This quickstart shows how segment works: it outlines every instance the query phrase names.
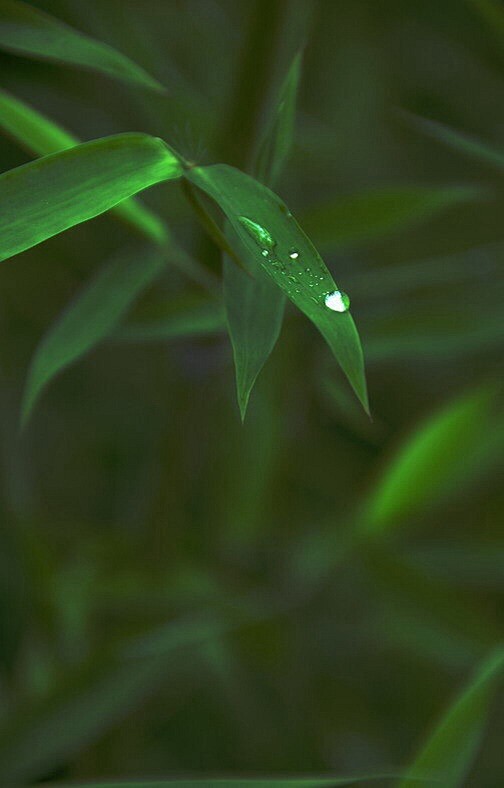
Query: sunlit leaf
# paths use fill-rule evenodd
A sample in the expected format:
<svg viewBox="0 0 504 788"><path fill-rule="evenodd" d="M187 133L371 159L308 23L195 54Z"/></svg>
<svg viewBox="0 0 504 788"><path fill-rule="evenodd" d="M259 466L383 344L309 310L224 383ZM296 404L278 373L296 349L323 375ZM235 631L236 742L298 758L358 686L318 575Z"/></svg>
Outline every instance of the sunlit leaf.
<svg viewBox="0 0 504 788"><path fill-rule="evenodd" d="M0 0L0 48L9 52L39 59L45 59L95 71L125 82L160 92L165 92L163 86L152 77L142 68L110 46L81 33L65 23L26 3L15 0Z"/></svg>
<svg viewBox="0 0 504 788"><path fill-rule="evenodd" d="M362 242L368 242L399 231L429 218L453 206L480 198L485 194L481 189L466 187L451 187L399 186L364 191L340 197L332 201L310 209L302 216L303 225L308 233L315 238L322 247L331 247Z"/></svg>
<svg viewBox="0 0 504 788"><path fill-rule="evenodd" d="M224 258L223 271L224 295L229 333L232 344L236 376L238 402L242 419L244 419L251 391L262 368L269 357L277 341L283 321L285 296L244 249L248 268L254 272L254 277L247 276L230 260ZM254 171L259 181L267 185L274 186L281 172L292 145L297 94L301 67L301 52L294 57L280 91L277 103L267 125L259 152L257 164Z"/></svg>
<svg viewBox="0 0 504 788"><path fill-rule="evenodd" d="M463 785L481 743L491 701L504 668L504 648L499 648L480 667L473 678L446 712L420 752L407 774L407 780L403 780L398 784L398 788L421 786L425 783L420 779L416 780L415 775L432 775L433 783L437 779L444 788L458 788Z"/></svg>
<svg viewBox="0 0 504 788"><path fill-rule="evenodd" d="M461 154L497 169L502 172L504 168L504 152L501 151L471 135L459 131L439 122L404 111L401 115L415 128Z"/></svg>
<svg viewBox="0 0 504 788"><path fill-rule="evenodd" d="M484 387L458 398L419 426L393 458L370 497L362 514L362 530L368 534L380 534L386 532L400 520L409 517L430 506L444 493L453 489L454 485L460 485L472 467L471 460L487 435L491 433L491 414L495 399L495 390L490 387Z"/></svg>
<svg viewBox="0 0 504 788"><path fill-rule="evenodd" d="M316 326L325 338L363 405L367 409L367 396L362 351L356 328L331 275L313 245L292 216L285 205L275 194L252 178L227 165L215 165L208 167L198 167L185 172L188 178L217 202L229 221L240 242L257 267L261 266L294 303ZM333 307L340 308L345 311L334 311Z"/></svg>
<svg viewBox="0 0 504 788"><path fill-rule="evenodd" d="M163 268L164 261L160 251L155 249L136 249L120 252L103 267L97 273L52 326L40 343L30 366L22 407L22 422L26 422L40 394L54 376L106 338L120 321L138 294L158 276Z"/></svg>
<svg viewBox="0 0 504 788"><path fill-rule="evenodd" d="M19 167L0 176L0 261L29 248L71 227L94 217L113 207L126 198L159 182L179 177L181 173L180 164L162 140L142 134L120 134L80 145L62 152L53 154Z"/></svg>
<svg viewBox="0 0 504 788"><path fill-rule="evenodd" d="M78 145L80 140L27 104L0 88L0 127L31 153L42 156L58 152ZM129 223L147 237L158 243L166 242L168 238L168 231L162 220L147 208L130 198L121 203L112 209L116 214Z"/></svg>

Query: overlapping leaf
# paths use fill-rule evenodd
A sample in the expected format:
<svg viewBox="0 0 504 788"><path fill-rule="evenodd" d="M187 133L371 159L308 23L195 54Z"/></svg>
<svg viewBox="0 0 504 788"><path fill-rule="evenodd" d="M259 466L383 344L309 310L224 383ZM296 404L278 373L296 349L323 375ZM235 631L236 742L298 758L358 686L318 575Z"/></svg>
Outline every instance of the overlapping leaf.
<svg viewBox="0 0 504 788"><path fill-rule="evenodd" d="M20 55L59 62L98 72L125 82L160 92L165 92L163 86L143 69L128 58L110 46L81 33L65 23L30 5L19 0L0 0L0 49Z"/></svg>
<svg viewBox="0 0 504 788"><path fill-rule="evenodd" d="M0 175L0 261L27 249L73 226L103 213L134 194L159 182L179 177L182 171L179 162L162 140L143 134L130 133L107 137L47 156Z"/></svg>
<svg viewBox="0 0 504 788"><path fill-rule="evenodd" d="M0 127L31 153L42 156L58 152L75 146L81 143L79 139L32 107L11 95L6 91L0 89ZM168 238L168 231L162 220L147 208L130 198L121 203L112 209L116 214L134 227L147 237L158 243L166 242Z"/></svg>
<svg viewBox="0 0 504 788"><path fill-rule="evenodd" d="M325 297L337 289L335 282L313 245L293 217L283 202L269 189L238 170L225 165L215 165L207 167L196 167L186 172L186 177L215 200L225 214L241 244L247 251L256 266L261 266L294 303L315 325L323 335L348 378L364 408L368 407L362 350L353 319L348 312L336 313L325 306ZM264 228L271 240L271 254L266 257L263 253L268 250L255 240L247 228L250 222Z"/></svg>

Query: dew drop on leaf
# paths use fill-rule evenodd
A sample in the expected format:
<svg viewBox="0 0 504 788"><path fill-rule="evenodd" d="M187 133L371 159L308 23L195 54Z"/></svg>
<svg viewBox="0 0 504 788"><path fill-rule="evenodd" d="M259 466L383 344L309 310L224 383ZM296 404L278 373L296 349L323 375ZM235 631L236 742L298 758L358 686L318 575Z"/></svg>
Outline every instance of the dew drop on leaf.
<svg viewBox="0 0 504 788"><path fill-rule="evenodd" d="M333 311L340 312L345 312L349 309L350 303L350 299L347 294L339 290L335 290L325 295L324 302L326 307Z"/></svg>
<svg viewBox="0 0 504 788"><path fill-rule="evenodd" d="M272 251L276 247L276 242L271 235L268 230L258 223L244 216L239 216L238 220L254 241L262 247L262 253L265 257L264 252Z"/></svg>
<svg viewBox="0 0 504 788"><path fill-rule="evenodd" d="M289 251L289 258L293 260L297 260L299 257L299 252L294 248Z"/></svg>

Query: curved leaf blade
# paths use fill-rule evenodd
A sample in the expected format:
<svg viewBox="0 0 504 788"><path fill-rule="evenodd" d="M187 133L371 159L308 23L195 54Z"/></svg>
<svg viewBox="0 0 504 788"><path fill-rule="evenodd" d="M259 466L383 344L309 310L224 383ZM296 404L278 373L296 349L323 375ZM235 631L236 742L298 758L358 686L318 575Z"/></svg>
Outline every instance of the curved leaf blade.
<svg viewBox="0 0 504 788"><path fill-rule="evenodd" d="M162 140L142 134L128 133L89 142L21 166L0 176L0 261L19 253L75 225L88 220L108 210L132 195L159 182L181 176L181 165Z"/></svg>
<svg viewBox="0 0 504 788"><path fill-rule="evenodd" d="M0 49L23 56L59 62L100 73L124 82L159 92L166 92L164 87L141 67L109 45L98 41L84 34L50 15L19 0L1 0L0 5Z"/></svg>
<svg viewBox="0 0 504 788"><path fill-rule="evenodd" d="M462 691L453 704L447 711L408 771L404 779L398 784L398 788L419 788L425 782L415 776L431 774L435 785L437 779L444 788L458 788L465 783L465 778L477 752L482 738L492 696L502 675L504 668L504 647L501 647L486 659L477 671L474 677Z"/></svg>
<svg viewBox="0 0 504 788"><path fill-rule="evenodd" d="M163 314L158 314L144 318L131 320L124 323L111 334L110 339L114 341L135 343L140 342L161 341L200 335L204 336L222 331L225 327L225 318L221 303L215 299L189 299L183 302L179 296L176 300L167 304Z"/></svg>
<svg viewBox="0 0 504 788"><path fill-rule="evenodd" d="M468 458L481 460L481 449L487 447L493 455L496 447L484 438L494 435L490 429L490 417L495 398L495 390L490 387L482 387L456 399L422 423L396 454L368 501L361 516L361 532L370 535L381 535L393 528L401 518L412 516L424 507L429 506L442 494L451 489L464 478L469 466ZM502 429L496 433L502 444Z"/></svg>
<svg viewBox="0 0 504 788"><path fill-rule="evenodd" d="M44 156L77 146L81 142L77 137L55 123L32 107L11 95L7 91L0 89L0 127L27 150L39 156ZM166 226L158 216L131 198L113 208L113 212L147 237L160 244L168 240L168 231Z"/></svg>
<svg viewBox="0 0 504 788"><path fill-rule="evenodd" d="M127 252L121 251L99 270L50 328L40 343L30 366L22 404L22 425L26 424L40 395L55 375L89 351L112 332L140 292L152 283L162 271L165 263L160 251L156 249L141 250L137 249Z"/></svg>
<svg viewBox="0 0 504 788"><path fill-rule="evenodd" d="M332 277L312 243L294 219L283 202L269 189L235 168L225 165L215 165L207 167L197 167L186 171L185 176L216 201L228 219L241 244L254 264L255 269L262 268L295 305L310 319L323 335L341 366L363 406L367 411L368 405L362 349L353 319L348 312L337 313L327 308L324 303L324 295L338 289ZM261 247L244 227L240 217L266 228L274 243L274 265L263 256Z"/></svg>

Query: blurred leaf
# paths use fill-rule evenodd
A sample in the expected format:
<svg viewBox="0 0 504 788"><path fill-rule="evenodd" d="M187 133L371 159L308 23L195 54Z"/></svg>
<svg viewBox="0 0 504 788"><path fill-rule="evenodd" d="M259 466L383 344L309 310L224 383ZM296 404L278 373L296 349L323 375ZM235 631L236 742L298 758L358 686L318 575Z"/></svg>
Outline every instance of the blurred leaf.
<svg viewBox="0 0 504 788"><path fill-rule="evenodd" d="M0 0L0 48L12 53L39 59L45 59L95 71L125 82L160 92L165 92L163 86L153 78L142 68L110 46L85 35L46 13L18 0Z"/></svg>
<svg viewBox="0 0 504 788"><path fill-rule="evenodd" d="M449 127L439 122L422 117L409 112L402 111L401 115L415 128L452 149L480 162L502 171L504 170L504 152L495 149L490 145L472 136Z"/></svg>
<svg viewBox="0 0 504 788"><path fill-rule="evenodd" d="M166 681L168 668L173 675L174 668L187 660L187 653L178 663L174 663L174 652L200 643L222 631L224 625L220 622L187 620L174 622L172 626L164 629L161 642L151 652L141 657L141 638L133 649L126 648L114 656L99 663L95 661L63 678L57 691L33 704L25 704L0 733L0 780L2 785L9 786L21 785L56 769L70 757L101 737L125 716L130 713L157 687ZM145 638L150 643L150 634Z"/></svg>
<svg viewBox="0 0 504 788"><path fill-rule="evenodd" d="M433 783L438 779L443 788L457 788L464 785L466 776L470 769L481 742L491 700L504 669L504 648L499 648L481 665L473 678L447 711L408 771L407 780L403 780L398 784L398 788L425 784L421 779L415 780L416 775L432 775Z"/></svg>
<svg viewBox="0 0 504 788"><path fill-rule="evenodd" d="M305 213L302 220L308 234L316 238L319 245L326 247L373 241L387 235L405 229L457 204L479 199L485 194L483 190L469 187L449 187L401 186L376 189L339 197L331 203L313 207Z"/></svg>
<svg viewBox="0 0 504 788"><path fill-rule="evenodd" d="M153 317L131 320L125 323L111 334L110 339L116 341L137 342L161 340L198 335L204 335L222 331L225 327L225 318L221 304L215 300L203 299L195 299L185 300L180 297L165 305L163 310L164 314Z"/></svg>
<svg viewBox="0 0 504 788"><path fill-rule="evenodd" d="M252 178L231 167L224 165L216 165L208 167L198 167L186 171L186 177L215 200L225 214L256 269L262 267L302 312L306 314L323 335L343 369L364 408L368 408L367 394L361 345L353 320L348 312L336 313L325 305L325 296L337 290L334 280L314 247L292 216L285 205L275 194ZM252 225L264 229L266 241L262 245L246 226Z"/></svg>
<svg viewBox="0 0 504 788"><path fill-rule="evenodd" d="M75 225L90 219L113 207L126 198L154 184L179 177L181 173L181 165L162 140L142 134L129 133L108 137L80 145L62 152L49 155L0 175L0 261L29 248Z"/></svg>
<svg viewBox="0 0 504 788"><path fill-rule="evenodd" d="M267 185L275 186L280 176L291 149L293 140L297 97L301 72L302 52L298 52L294 57L281 87L276 105L268 124L259 150L255 172L256 178Z"/></svg>
<svg viewBox="0 0 504 788"><path fill-rule="evenodd" d="M495 390L489 387L483 387L457 398L439 412L429 418L418 427L391 461L364 508L361 523L361 531L368 535L384 534L401 519L405 519L432 505L440 495L461 484L474 466L471 461L481 442L492 429L491 413L495 398Z"/></svg>
<svg viewBox="0 0 504 788"><path fill-rule="evenodd" d="M223 269L223 287L229 334L232 343L236 377L238 402L242 420L244 420L251 391L260 372L275 346L282 326L285 303L285 296L271 281L245 250L246 266L255 273L252 278L239 270L233 262L224 258ZM293 60L280 91L277 104L267 126L254 170L259 180L264 184L274 186L281 172L292 145L296 101L301 67L301 53L297 53Z"/></svg>
<svg viewBox="0 0 504 788"><path fill-rule="evenodd" d="M31 153L42 156L58 152L78 145L80 140L30 106L0 89L0 127ZM167 242L168 236L167 229L160 218L148 209L131 198L121 203L112 209L116 214L136 228L146 236L159 243Z"/></svg>
<svg viewBox="0 0 504 788"><path fill-rule="evenodd" d="M159 249L145 250L134 249L120 252L95 274L91 280L51 327L40 343L30 366L22 406L22 423L26 423L40 394L56 374L90 350L111 333L141 291L149 285L160 273L164 266L164 260Z"/></svg>
<svg viewBox="0 0 504 788"><path fill-rule="evenodd" d="M204 779L168 779L159 781L135 782L117 782L74 784L74 788L207 788L239 788L243 787L248 788L336 788L340 786L353 785L370 781L390 779L390 775L367 775L340 777L270 778L262 778L256 779L243 777L236 779L231 778L217 779L208 778Z"/></svg>
<svg viewBox="0 0 504 788"><path fill-rule="evenodd" d="M467 0L468 3L485 19L500 41L501 44L504 43L504 10L502 4L499 0Z"/></svg>

